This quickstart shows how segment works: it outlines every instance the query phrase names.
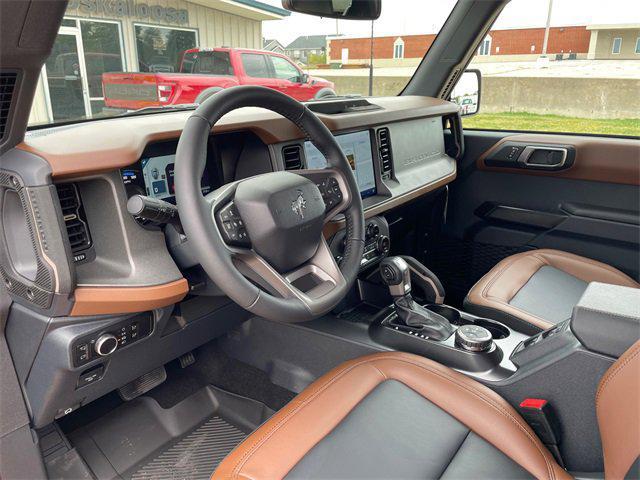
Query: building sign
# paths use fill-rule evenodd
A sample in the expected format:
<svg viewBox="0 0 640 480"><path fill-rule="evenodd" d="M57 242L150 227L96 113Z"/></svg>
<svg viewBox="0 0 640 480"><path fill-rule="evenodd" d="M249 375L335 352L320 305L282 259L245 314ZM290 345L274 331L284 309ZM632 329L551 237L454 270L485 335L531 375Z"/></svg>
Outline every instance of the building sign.
<svg viewBox="0 0 640 480"><path fill-rule="evenodd" d="M135 0L70 0L68 6L69 10L76 10L80 13L97 15L102 15L106 17L126 17L149 22L157 22L181 24L188 24L188 10L169 7L165 7L161 5L153 5Z"/></svg>

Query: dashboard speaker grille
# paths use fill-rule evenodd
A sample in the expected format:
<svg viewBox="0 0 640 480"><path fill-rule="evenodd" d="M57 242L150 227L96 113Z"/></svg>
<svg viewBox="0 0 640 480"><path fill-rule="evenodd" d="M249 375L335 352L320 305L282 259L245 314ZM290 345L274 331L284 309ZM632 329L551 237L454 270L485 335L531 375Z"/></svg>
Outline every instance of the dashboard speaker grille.
<svg viewBox="0 0 640 480"><path fill-rule="evenodd" d="M92 244L90 234L82 206L81 198L76 185L72 183L57 184L56 187L71 248L73 255L88 249Z"/></svg>
<svg viewBox="0 0 640 480"><path fill-rule="evenodd" d="M387 179L391 178L393 165L393 161L390 136L388 128L382 128L377 131L377 136L379 153L381 173L383 178Z"/></svg>
<svg viewBox="0 0 640 480"><path fill-rule="evenodd" d="M1 72L0 75L0 139L4 138L6 128L10 109L12 101L13 94L17 80L17 74L9 72Z"/></svg>
<svg viewBox="0 0 640 480"><path fill-rule="evenodd" d="M302 167L301 149L299 145L291 145L283 147L282 152L285 170L300 170Z"/></svg>

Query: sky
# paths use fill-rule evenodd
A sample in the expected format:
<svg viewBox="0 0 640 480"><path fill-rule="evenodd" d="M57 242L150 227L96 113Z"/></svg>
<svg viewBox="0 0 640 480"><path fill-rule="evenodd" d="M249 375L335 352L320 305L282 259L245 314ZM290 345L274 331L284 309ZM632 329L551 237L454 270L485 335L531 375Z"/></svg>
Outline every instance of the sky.
<svg viewBox="0 0 640 480"><path fill-rule="evenodd" d="M382 0L382 15L374 24L374 36L437 33L455 4L455 0ZM640 23L640 2L636 0L553 0L552 26L584 25L593 24ZM290 17L280 20L263 22L263 36L270 39L275 38L285 46L300 35L336 35L336 21L332 19L323 19L302 14L292 13ZM548 8L548 0L511 0L494 25L494 29L545 27ZM363 21L338 20L337 30L340 34L352 36L370 36L370 22ZM260 0L266 3L280 7L281 0Z"/></svg>

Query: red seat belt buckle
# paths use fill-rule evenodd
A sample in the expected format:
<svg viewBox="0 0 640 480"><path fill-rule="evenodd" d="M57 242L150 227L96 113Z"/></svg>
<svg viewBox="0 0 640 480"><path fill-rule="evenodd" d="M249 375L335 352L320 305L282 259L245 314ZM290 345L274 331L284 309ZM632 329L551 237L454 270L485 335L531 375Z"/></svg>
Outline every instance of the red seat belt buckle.
<svg viewBox="0 0 640 480"><path fill-rule="evenodd" d="M558 463L564 468L564 463L558 446L560 443L560 424L551 406L547 400L536 398L527 398L520 403L519 407L519 411L522 416L553 455Z"/></svg>
<svg viewBox="0 0 640 480"><path fill-rule="evenodd" d="M520 413L538 436L543 443L547 445L558 445L560 442L560 433L559 424L551 406L547 400L536 398L527 398L520 403L519 408Z"/></svg>

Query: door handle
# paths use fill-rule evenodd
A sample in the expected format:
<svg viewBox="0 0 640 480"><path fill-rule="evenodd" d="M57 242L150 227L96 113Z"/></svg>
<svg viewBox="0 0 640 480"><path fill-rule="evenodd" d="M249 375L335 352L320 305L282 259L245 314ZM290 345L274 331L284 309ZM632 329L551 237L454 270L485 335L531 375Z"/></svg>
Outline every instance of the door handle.
<svg viewBox="0 0 640 480"><path fill-rule="evenodd" d="M551 169L556 170L564 168L567 162L568 154L568 149L563 147L541 146L533 146L529 145L524 148L518 160L525 168L542 169Z"/></svg>

